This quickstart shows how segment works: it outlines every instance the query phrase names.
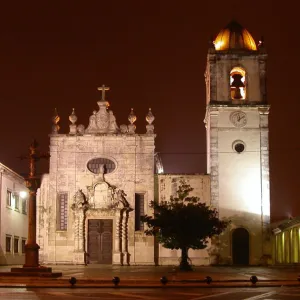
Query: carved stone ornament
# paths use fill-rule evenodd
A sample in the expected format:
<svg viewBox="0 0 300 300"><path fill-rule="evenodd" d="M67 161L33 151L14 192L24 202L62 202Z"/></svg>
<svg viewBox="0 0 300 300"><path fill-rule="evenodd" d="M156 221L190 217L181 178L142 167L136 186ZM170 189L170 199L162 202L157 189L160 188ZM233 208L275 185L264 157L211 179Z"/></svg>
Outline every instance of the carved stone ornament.
<svg viewBox="0 0 300 300"><path fill-rule="evenodd" d="M117 190L115 186L110 186L107 182L103 181L98 181L92 185L87 187L88 193L88 201L90 209L96 209L102 211L112 210L119 209L127 209L132 210L127 200L126 201L126 196L127 196L123 190Z"/></svg>
<svg viewBox="0 0 300 300"><path fill-rule="evenodd" d="M125 191L116 189L116 187L111 186L106 182L101 180L87 187L87 197L80 188L76 193L73 198L74 199L71 208L74 212L74 221L73 225L74 231L74 253L79 253L83 254L76 261L80 263L85 263L84 254L86 251L86 243L87 238L85 230L88 219L93 218L101 219L103 216L111 218L115 220L115 231L113 232L114 246L114 263L122 264L129 264L129 259L130 255L128 251L128 226L129 212L133 210L126 199Z"/></svg>
<svg viewBox="0 0 300 300"><path fill-rule="evenodd" d="M75 109L73 107L71 115L70 114L69 119L72 124L75 124L77 120L77 117L75 113Z"/></svg>
<svg viewBox="0 0 300 300"><path fill-rule="evenodd" d="M68 133L72 134L76 134L77 132L77 125L75 124L77 120L77 117L75 113L75 109L73 108L71 115L70 114L69 119L72 124L70 126L70 132Z"/></svg>
<svg viewBox="0 0 300 300"><path fill-rule="evenodd" d="M126 124L122 124L121 126L120 124L120 130L122 134L124 134L128 133L128 126Z"/></svg>
<svg viewBox="0 0 300 300"><path fill-rule="evenodd" d="M151 110L151 109L150 107L147 116L146 114L146 119L147 123L151 125L155 119L155 118Z"/></svg>
<svg viewBox="0 0 300 300"><path fill-rule="evenodd" d="M82 189L79 189L73 197L73 204L71 205L71 209L73 210L77 210L81 209L86 210L88 207L88 202L87 202L85 194L82 191Z"/></svg>
<svg viewBox="0 0 300 300"><path fill-rule="evenodd" d="M103 85L97 89L102 92L102 96L100 101L97 102L99 109L98 111L93 111L93 115L89 117L89 124L85 131L85 133L89 134L106 133L117 133L119 130L118 125L117 125L115 116L114 116L112 111L108 111L107 109L109 106L109 102L106 101L105 96L106 91L109 91L110 88L105 86L106 85Z"/></svg>
<svg viewBox="0 0 300 300"><path fill-rule="evenodd" d="M54 113L52 119L52 124L53 122L52 129L52 134L57 134L59 131L60 127L58 123L59 123L60 119L60 117L57 112L57 110L55 107Z"/></svg>
<svg viewBox="0 0 300 300"><path fill-rule="evenodd" d="M90 116L89 120L89 124L85 131L85 133L91 134L100 133L115 133L119 132L119 128L117 124L116 119L112 111L107 111L108 102L104 101L98 101L99 109L97 113L97 111L93 111L93 115Z"/></svg>

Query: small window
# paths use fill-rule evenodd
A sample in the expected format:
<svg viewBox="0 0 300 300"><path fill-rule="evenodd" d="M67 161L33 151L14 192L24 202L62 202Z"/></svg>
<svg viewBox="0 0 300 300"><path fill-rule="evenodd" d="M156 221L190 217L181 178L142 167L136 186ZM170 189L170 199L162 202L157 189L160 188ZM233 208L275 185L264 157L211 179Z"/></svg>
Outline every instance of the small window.
<svg viewBox="0 0 300 300"><path fill-rule="evenodd" d="M26 253L25 252L26 239L24 238L22 238L22 254Z"/></svg>
<svg viewBox="0 0 300 300"><path fill-rule="evenodd" d="M14 253L19 253L19 237L16 237L15 235L14 240Z"/></svg>
<svg viewBox="0 0 300 300"><path fill-rule="evenodd" d="M8 235L6 235L6 251L7 253L11 253L11 248L12 244L11 246L12 238L12 237Z"/></svg>
<svg viewBox="0 0 300 300"><path fill-rule="evenodd" d="M58 194L58 198L57 209L58 207L57 216L57 230L61 230L63 231L67 230L67 226L68 208L68 197L67 193L60 193Z"/></svg>
<svg viewBox="0 0 300 300"><path fill-rule="evenodd" d="M7 190L7 195L6 200L7 206L11 207L12 203L12 192L9 190Z"/></svg>
<svg viewBox="0 0 300 300"><path fill-rule="evenodd" d="M141 216L144 216L144 194L135 194L135 231L140 231L144 230L144 222L141 221Z"/></svg>
<svg viewBox="0 0 300 300"><path fill-rule="evenodd" d="M17 194L14 195L15 203L15 210L19 210L19 195Z"/></svg>
<svg viewBox="0 0 300 300"><path fill-rule="evenodd" d="M234 100L242 100L246 99L246 84L245 79L246 73L243 69L239 67L236 67L232 69L230 73L230 89L231 99Z"/></svg>
<svg viewBox="0 0 300 300"><path fill-rule="evenodd" d="M22 199L22 212L23 214L27 214L27 199Z"/></svg>
<svg viewBox="0 0 300 300"><path fill-rule="evenodd" d="M245 151L246 146L244 142L240 140L237 140L233 142L232 147L233 145L233 150L237 152L239 154L240 154Z"/></svg>

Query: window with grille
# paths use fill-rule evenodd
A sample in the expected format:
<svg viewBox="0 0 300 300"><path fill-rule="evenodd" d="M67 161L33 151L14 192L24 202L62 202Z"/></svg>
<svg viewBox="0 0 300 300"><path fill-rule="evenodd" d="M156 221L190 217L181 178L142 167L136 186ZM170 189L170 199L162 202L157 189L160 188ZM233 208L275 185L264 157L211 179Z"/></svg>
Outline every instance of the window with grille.
<svg viewBox="0 0 300 300"><path fill-rule="evenodd" d="M58 206L57 204L58 211L57 226L57 230L61 230L63 231L67 230L67 225L68 207L68 197L67 193L59 193L58 196Z"/></svg>
<svg viewBox="0 0 300 300"><path fill-rule="evenodd" d="M7 190L7 195L6 200L7 206L11 206L12 202L12 192L9 190Z"/></svg>
<svg viewBox="0 0 300 300"><path fill-rule="evenodd" d="M25 252L26 239L24 238L22 238L22 254L26 253Z"/></svg>
<svg viewBox="0 0 300 300"><path fill-rule="evenodd" d="M19 195L15 194L14 196L15 202L15 209L18 210L19 210Z"/></svg>
<svg viewBox="0 0 300 300"><path fill-rule="evenodd" d="M16 237L15 235L14 240L14 253L19 253L19 237Z"/></svg>
<svg viewBox="0 0 300 300"><path fill-rule="evenodd" d="M27 214L27 199L22 199L22 212L23 214Z"/></svg>
<svg viewBox="0 0 300 300"><path fill-rule="evenodd" d="M135 194L135 231L140 231L144 230L144 222L141 221L141 216L144 216L144 194Z"/></svg>
<svg viewBox="0 0 300 300"><path fill-rule="evenodd" d="M6 252L11 252L11 247L12 237L8 235L6 235Z"/></svg>
<svg viewBox="0 0 300 300"><path fill-rule="evenodd" d="M103 168L103 171L100 172L103 172L105 174L110 173L114 171L116 167L114 162L112 160L105 158L97 158L90 160L87 165L88 170L95 174L99 174L101 169Z"/></svg>

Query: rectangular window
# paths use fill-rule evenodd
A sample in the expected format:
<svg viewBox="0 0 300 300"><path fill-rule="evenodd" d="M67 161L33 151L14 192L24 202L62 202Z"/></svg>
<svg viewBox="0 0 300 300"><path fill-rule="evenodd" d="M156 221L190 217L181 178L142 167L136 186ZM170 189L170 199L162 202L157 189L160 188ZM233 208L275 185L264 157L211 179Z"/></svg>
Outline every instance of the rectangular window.
<svg viewBox="0 0 300 300"><path fill-rule="evenodd" d="M11 207L12 201L12 192L9 190L7 190L7 196L6 200L7 206Z"/></svg>
<svg viewBox="0 0 300 300"><path fill-rule="evenodd" d="M15 194L14 196L15 202L15 210L19 210L19 195Z"/></svg>
<svg viewBox="0 0 300 300"><path fill-rule="evenodd" d="M6 235L6 252L9 253L11 252L11 247L12 237L10 235Z"/></svg>
<svg viewBox="0 0 300 300"><path fill-rule="evenodd" d="M67 225L68 207L68 197L67 193L59 193L58 196L58 201L57 206L58 210L57 215L57 230L63 230L63 231L67 230Z"/></svg>
<svg viewBox="0 0 300 300"><path fill-rule="evenodd" d="M16 237L15 235L14 240L14 253L19 253L19 237Z"/></svg>
<svg viewBox="0 0 300 300"><path fill-rule="evenodd" d="M23 214L27 214L27 199L22 199L22 212Z"/></svg>
<svg viewBox="0 0 300 300"><path fill-rule="evenodd" d="M24 238L22 238L22 254L26 253L25 252L26 239Z"/></svg>
<svg viewBox="0 0 300 300"><path fill-rule="evenodd" d="M141 220L141 216L144 216L144 194L135 194L135 231L140 231L144 230L144 224Z"/></svg>

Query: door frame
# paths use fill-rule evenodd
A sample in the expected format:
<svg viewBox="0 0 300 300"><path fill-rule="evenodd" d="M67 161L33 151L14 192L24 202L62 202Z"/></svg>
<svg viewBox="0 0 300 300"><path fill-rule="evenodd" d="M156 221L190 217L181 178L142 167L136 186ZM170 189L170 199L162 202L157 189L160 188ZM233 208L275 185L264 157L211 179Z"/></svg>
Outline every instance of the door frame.
<svg viewBox="0 0 300 300"><path fill-rule="evenodd" d="M114 263L113 259L114 257L115 241L115 218L110 216L104 216L98 215L100 216L95 216L86 218L85 223L85 253L88 254L88 250L89 234L89 220L112 220L112 259L112 266Z"/></svg>

